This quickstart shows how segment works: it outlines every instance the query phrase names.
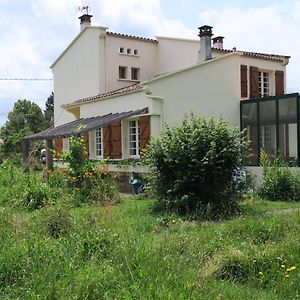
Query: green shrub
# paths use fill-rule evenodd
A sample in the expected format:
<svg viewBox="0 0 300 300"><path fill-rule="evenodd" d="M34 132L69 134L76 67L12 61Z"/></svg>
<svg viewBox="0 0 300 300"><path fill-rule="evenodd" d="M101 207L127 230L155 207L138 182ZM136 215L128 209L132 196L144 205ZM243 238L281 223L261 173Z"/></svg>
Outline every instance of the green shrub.
<svg viewBox="0 0 300 300"><path fill-rule="evenodd" d="M90 162L84 148L83 138L70 137L70 151L63 156L69 164L66 169L68 186L73 191L76 201L80 203L91 202L105 204L113 204L119 201L119 199L116 187L111 185L105 180L108 175L108 171L106 167L106 161L94 162Z"/></svg>
<svg viewBox="0 0 300 300"><path fill-rule="evenodd" d="M157 205L162 209L171 210L181 214L191 213L208 206L210 210L214 210L222 205L223 200L228 199L240 188L241 178L243 177L242 162L246 152L247 144L238 129L232 129L227 126L228 124L223 120L206 119L192 115L188 118L186 117L180 126L172 128L167 127L164 133L159 137L151 141L149 146L145 153L147 164L153 169L153 179L152 186L158 199Z"/></svg>
<svg viewBox="0 0 300 300"><path fill-rule="evenodd" d="M260 197L270 200L275 201L279 200L284 201L300 201L300 174L296 170L289 167L281 161L278 156L272 161L268 156L266 152L262 151L260 155L260 159L263 170L263 177L262 182L258 188L257 192Z"/></svg>

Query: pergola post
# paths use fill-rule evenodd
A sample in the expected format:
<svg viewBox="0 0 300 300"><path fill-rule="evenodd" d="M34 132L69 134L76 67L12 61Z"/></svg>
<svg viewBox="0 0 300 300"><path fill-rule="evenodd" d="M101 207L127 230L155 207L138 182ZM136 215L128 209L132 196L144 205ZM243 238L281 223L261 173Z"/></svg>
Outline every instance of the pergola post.
<svg viewBox="0 0 300 300"><path fill-rule="evenodd" d="M51 139L46 141L46 156L47 168L52 171L53 169L53 140Z"/></svg>
<svg viewBox="0 0 300 300"><path fill-rule="evenodd" d="M27 139L23 139L22 142L22 151L24 167L24 171L27 172L28 172L29 169L28 168L29 151L29 140Z"/></svg>

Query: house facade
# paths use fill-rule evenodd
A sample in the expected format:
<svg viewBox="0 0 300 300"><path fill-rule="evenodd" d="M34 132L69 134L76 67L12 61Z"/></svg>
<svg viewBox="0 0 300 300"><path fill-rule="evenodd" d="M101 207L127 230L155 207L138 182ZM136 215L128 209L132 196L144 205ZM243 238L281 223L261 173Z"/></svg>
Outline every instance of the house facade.
<svg viewBox="0 0 300 300"><path fill-rule="evenodd" d="M286 66L289 61L289 56L240 51L235 49L227 50L223 48L223 37L219 36L212 38L212 27L206 25L199 28L199 40L180 39L161 37L150 39L109 32L108 28L90 26L90 15L87 23L82 23L82 30L51 66L54 76L55 112L54 111L55 127L47 133L47 138L55 139L57 152L68 149L68 138L72 133L72 125L85 124L81 130L90 159L96 160L106 158L118 160L132 158L139 158L150 138L159 135L167 123L170 127L181 122L185 115L191 113L207 117L224 118L232 126L240 126L245 129L251 142L251 154L250 165L259 165L259 150L264 147L272 156L285 139L285 156L290 156L298 162L298 145L298 125L286 124L282 130L278 120L270 124L262 121L264 116L256 118L254 123L248 122L259 109L240 105L243 103L275 100L277 109L280 97L286 100ZM31 138L46 137L42 134Z"/></svg>

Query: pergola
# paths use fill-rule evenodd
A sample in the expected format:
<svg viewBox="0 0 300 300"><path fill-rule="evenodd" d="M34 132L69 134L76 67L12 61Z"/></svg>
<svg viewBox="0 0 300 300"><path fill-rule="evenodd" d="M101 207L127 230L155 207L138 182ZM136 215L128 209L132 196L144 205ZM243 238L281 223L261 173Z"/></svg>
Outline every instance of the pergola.
<svg viewBox="0 0 300 300"><path fill-rule="evenodd" d="M30 135L26 136L22 139L23 153L23 161L26 162L29 157L29 146L31 141L38 140L46 140L46 148L47 166L49 169L53 169L53 139L58 138L66 138L72 136L78 137L94 129L111 125L113 123L129 118L133 116L144 114L148 112L148 108L143 108L141 109L133 110L125 112L110 114L94 117L87 118L83 118L61 125L56 127L52 127L40 132Z"/></svg>

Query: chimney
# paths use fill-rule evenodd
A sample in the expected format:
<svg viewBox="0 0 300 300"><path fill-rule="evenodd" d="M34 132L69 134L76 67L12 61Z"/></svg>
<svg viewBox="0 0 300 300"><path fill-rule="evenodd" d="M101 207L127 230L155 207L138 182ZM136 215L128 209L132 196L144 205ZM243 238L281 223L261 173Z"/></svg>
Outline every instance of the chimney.
<svg viewBox="0 0 300 300"><path fill-rule="evenodd" d="M80 18L79 16L80 21L81 31L85 28L91 25L91 18L94 16L87 14L82 15Z"/></svg>
<svg viewBox="0 0 300 300"><path fill-rule="evenodd" d="M213 27L206 25L203 26L198 28L199 30L200 44L200 51L198 61L198 63L211 59L212 57L211 43L212 29Z"/></svg>
<svg viewBox="0 0 300 300"><path fill-rule="evenodd" d="M213 41L213 48L219 49L223 49L223 41L224 37L220 36L218 36L212 39Z"/></svg>

